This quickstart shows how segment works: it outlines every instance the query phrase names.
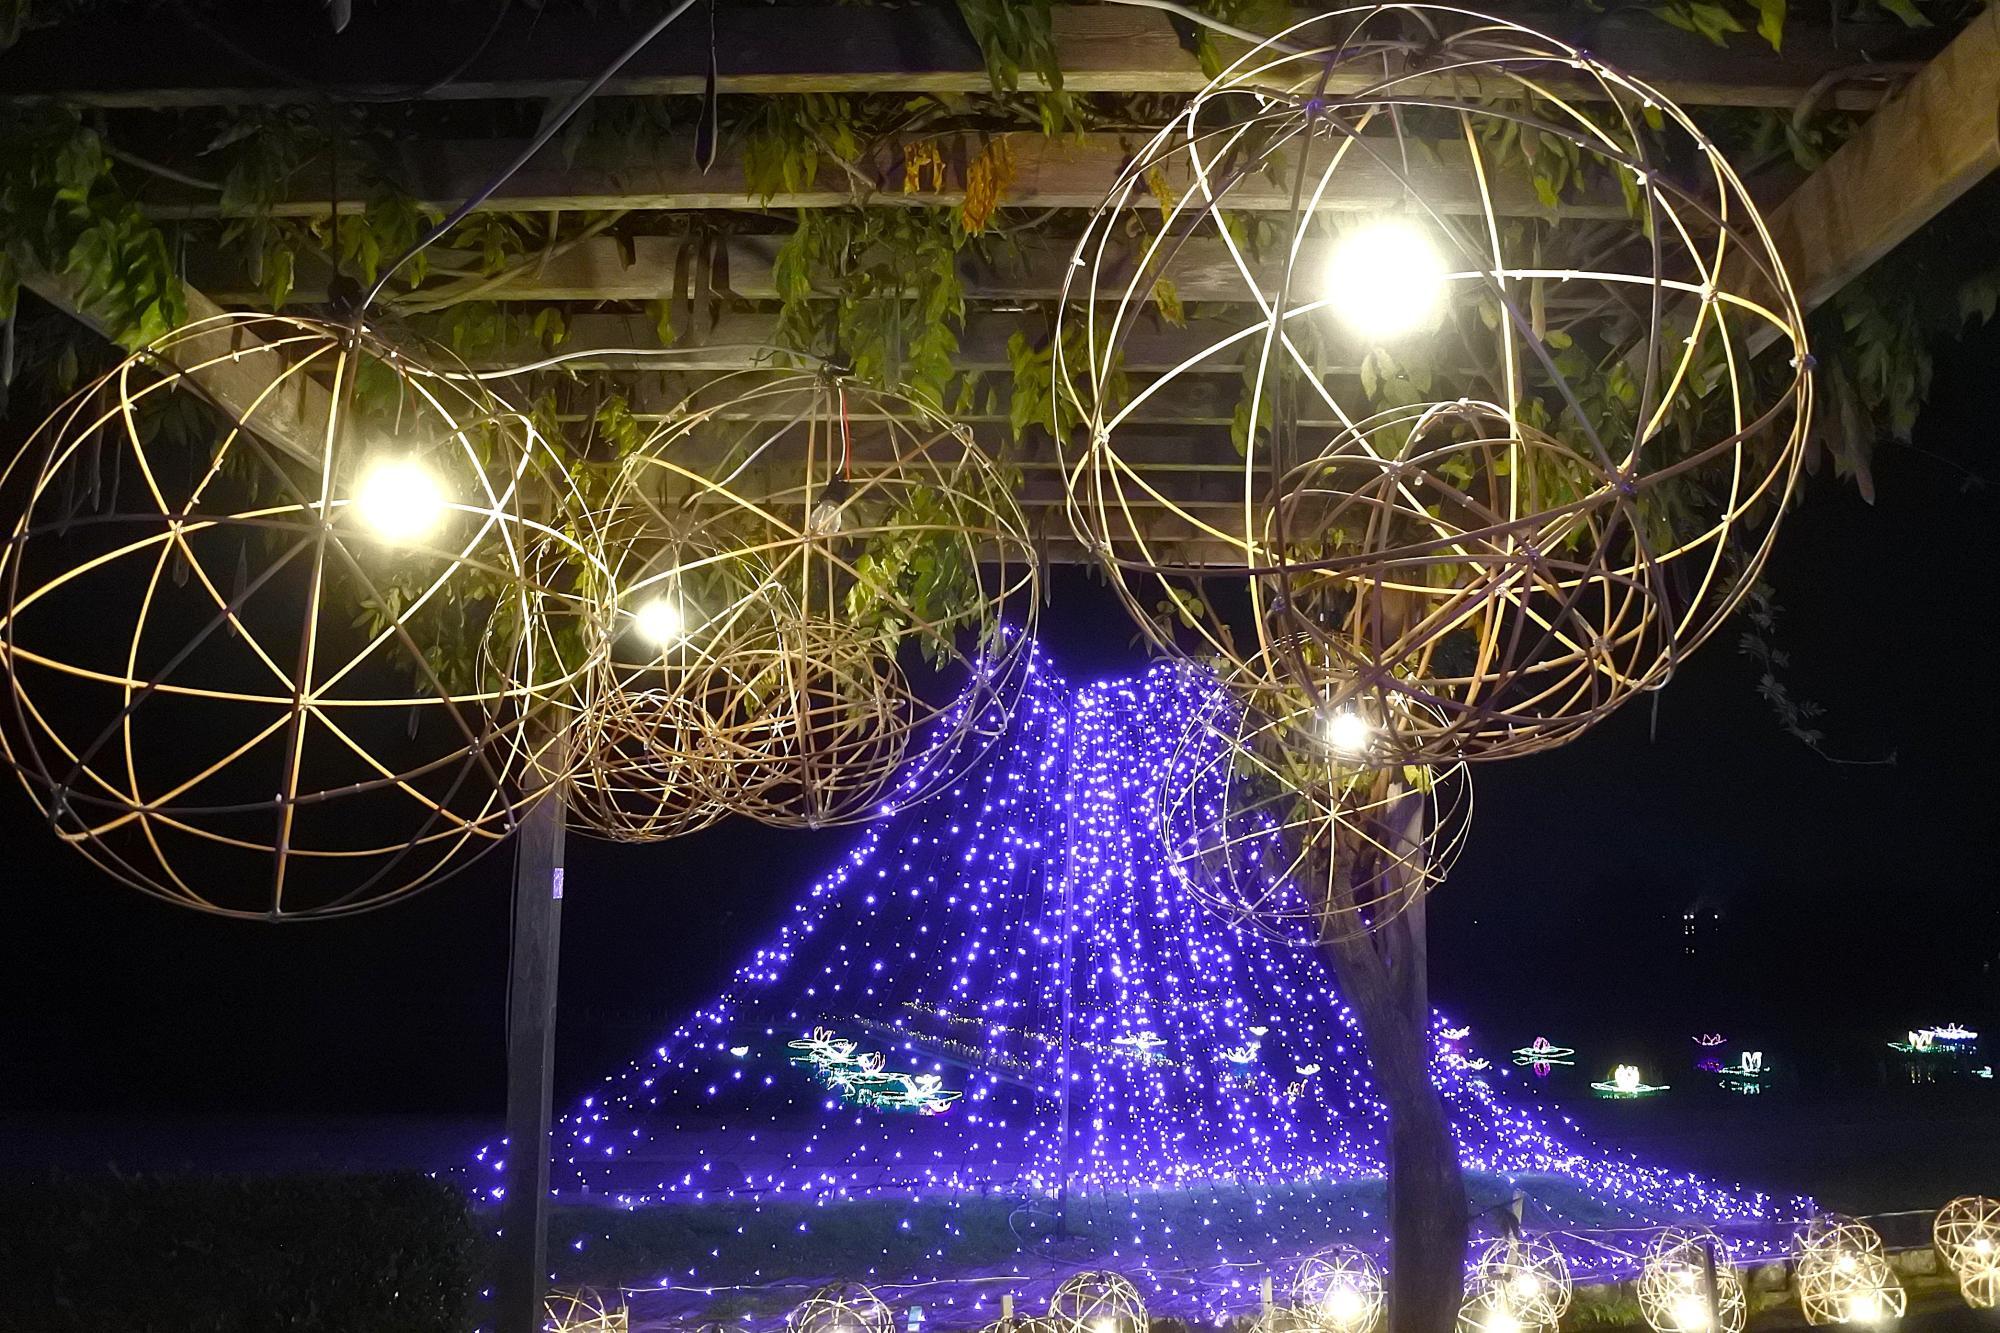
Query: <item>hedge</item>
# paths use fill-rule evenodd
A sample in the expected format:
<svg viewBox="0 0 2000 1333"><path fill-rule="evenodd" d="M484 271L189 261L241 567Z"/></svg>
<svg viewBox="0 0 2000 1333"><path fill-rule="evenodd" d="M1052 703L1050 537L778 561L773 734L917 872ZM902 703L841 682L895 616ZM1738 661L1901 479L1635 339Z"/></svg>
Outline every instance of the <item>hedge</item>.
<svg viewBox="0 0 2000 1333"><path fill-rule="evenodd" d="M470 1296L476 1265L474 1228L463 1196L446 1184L411 1174L258 1177L155 1177L42 1175L0 1178L0 1333L272 1333L456 1333L470 1327Z"/></svg>

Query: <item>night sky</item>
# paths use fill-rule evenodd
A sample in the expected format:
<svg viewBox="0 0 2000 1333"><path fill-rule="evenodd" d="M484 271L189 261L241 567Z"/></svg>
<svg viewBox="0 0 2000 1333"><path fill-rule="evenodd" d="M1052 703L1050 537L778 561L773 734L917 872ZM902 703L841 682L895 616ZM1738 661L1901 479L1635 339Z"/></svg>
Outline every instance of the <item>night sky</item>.
<svg viewBox="0 0 2000 1333"><path fill-rule="evenodd" d="M1796 1048L1859 1051L1904 1027L1956 1019L1981 1028L2000 1020L2000 920L1991 861L1996 730L1987 644L1995 592L1985 580L1999 492L1966 484L1966 469L1992 467L2000 329L1960 346L1941 349L1938 381L1914 450L1882 447L1874 507L1823 475L1785 525L1771 574L1786 612L1779 635L1793 694L1822 703L1831 756L1893 763L1829 763L1780 730L1729 627L1656 700L1639 700L1581 741L1549 755L1481 767L1471 847L1431 907L1433 1001L1475 1022L1500 1050L1538 1034L1667 1040L1710 1026ZM502 1031L508 919L506 852L408 903L350 921L275 927L206 919L118 888L54 841L10 779L0 798L7 942L0 974L0 1109L25 1114L89 1109L118 1115L198 1111L496 1113L502 1101ZM677 843L635 850L570 838L558 1100L654 1039L773 929L787 903L847 847L854 833L788 834L733 824ZM1043 638L1060 671L1077 680L1144 666L1107 591L1072 569L1058 579ZM1682 916L1717 911L1692 963L1683 955Z"/></svg>

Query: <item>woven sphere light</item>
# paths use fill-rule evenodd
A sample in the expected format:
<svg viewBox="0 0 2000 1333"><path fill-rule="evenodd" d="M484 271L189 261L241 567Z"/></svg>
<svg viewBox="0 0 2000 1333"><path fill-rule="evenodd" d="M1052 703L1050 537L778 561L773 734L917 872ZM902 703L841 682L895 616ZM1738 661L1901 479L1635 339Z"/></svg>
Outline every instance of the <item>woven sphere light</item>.
<svg viewBox="0 0 2000 1333"><path fill-rule="evenodd" d="M1988 1267L2000 1262L2000 1202L1984 1196L1962 1196L1951 1201L1935 1215L1933 1231L1934 1246L1949 1267L1960 1273L1971 1267Z"/></svg>
<svg viewBox="0 0 2000 1333"><path fill-rule="evenodd" d="M1148 1326L1148 1315L1144 1299L1131 1281L1116 1273L1101 1270L1076 1273L1064 1281L1053 1294L1047 1319L1053 1333L1144 1333Z"/></svg>
<svg viewBox="0 0 2000 1333"><path fill-rule="evenodd" d="M698 531L717 561L757 571L733 633L718 637L688 689L709 723L720 805L774 825L832 826L906 807L949 784L1002 730L1035 616L1038 570L1026 524L1008 479L964 430L916 400L861 388L834 374L756 374L725 377L697 394L625 465L617 508L650 514L661 527Z"/></svg>
<svg viewBox="0 0 2000 1333"><path fill-rule="evenodd" d="M1655 1236L1646 1249L1637 1286L1637 1297L1645 1322L1657 1333L1741 1333L1747 1318L1744 1288L1721 1238L1707 1229L1669 1227Z"/></svg>
<svg viewBox="0 0 2000 1333"><path fill-rule="evenodd" d="M1906 1308L1906 1293L1888 1263L1880 1235L1866 1223L1838 1214L1821 1214L1804 1229L1798 1239L1797 1281L1802 1310L1809 1325L1874 1324L1900 1318Z"/></svg>
<svg viewBox="0 0 2000 1333"><path fill-rule="evenodd" d="M1177 881L1221 919L1276 940L1307 945L1357 937L1393 921L1444 878L1466 840L1473 794L1465 763L1376 765L1368 755L1373 728L1353 712L1329 714L1305 693L1289 687L1251 684L1231 691L1220 687L1192 715L1164 775L1159 809L1168 869Z"/></svg>
<svg viewBox="0 0 2000 1333"><path fill-rule="evenodd" d="M1291 1285L1290 1306L1303 1316L1308 1326L1332 1333L1371 1333L1381 1325L1387 1300L1381 1270L1367 1254L1350 1246L1332 1246L1304 1259Z"/></svg>
<svg viewBox="0 0 2000 1333"><path fill-rule="evenodd" d="M568 807L573 825L588 834L622 842L657 842L705 827L740 804L729 780L735 773L703 694L719 659L755 633L774 629L761 571L741 557L718 550L690 530L660 530L649 510L608 514L601 523L609 579L592 597L590 622L605 644L582 683L571 729L572 765Z"/></svg>
<svg viewBox="0 0 2000 1333"><path fill-rule="evenodd" d="M586 668L579 649L562 653L542 629L548 603L570 597L596 546L578 526L565 468L531 423L467 379L446 378L365 330L275 316L225 315L184 327L142 350L55 412L0 480L15 517L0 564L0 651L10 687L0 744L57 835L125 883L178 904L232 916L283 919L348 913L379 905L435 881L507 836L521 798L516 786L540 742L531 725L542 703Z"/></svg>
<svg viewBox="0 0 2000 1333"><path fill-rule="evenodd" d="M626 1333L629 1326L628 1308L620 1295L609 1296L591 1287L551 1289L544 1298L544 1333Z"/></svg>
<svg viewBox="0 0 2000 1333"><path fill-rule="evenodd" d="M1762 219L1722 153L1664 96L1572 47L1506 20L1423 4L1390 4L1323 13L1244 53L1132 158L1078 247L1066 289L1058 380L1074 398L1087 441L1067 463L1070 523L1106 566L1136 620L1159 645L1292 683L1331 711L1357 707L1380 715L1384 754L1404 763L1504 758L1569 740L1635 693L1659 686L1736 605L1760 569L1798 470L1811 395L1801 313ZM1149 426L1194 376L1242 375L1237 474L1193 506L1162 490L1144 468ZM1133 341L1158 309L1186 322L1185 346L1163 356ZM1544 225L1551 201L1589 221ZM1142 381L1133 361L1165 366Z"/></svg>
<svg viewBox="0 0 2000 1333"><path fill-rule="evenodd" d="M1469 1283L1470 1292L1483 1299L1484 1321L1479 1325L1491 1333L1505 1333L1505 1319L1512 1318L1523 1328L1554 1328L1572 1303L1573 1285L1567 1261L1552 1241L1544 1237L1517 1234L1496 1239L1482 1252L1474 1264Z"/></svg>
<svg viewBox="0 0 2000 1333"><path fill-rule="evenodd" d="M891 1333L894 1320L888 1306L869 1288L862 1284L842 1281L827 1284L817 1289L785 1316L788 1333Z"/></svg>

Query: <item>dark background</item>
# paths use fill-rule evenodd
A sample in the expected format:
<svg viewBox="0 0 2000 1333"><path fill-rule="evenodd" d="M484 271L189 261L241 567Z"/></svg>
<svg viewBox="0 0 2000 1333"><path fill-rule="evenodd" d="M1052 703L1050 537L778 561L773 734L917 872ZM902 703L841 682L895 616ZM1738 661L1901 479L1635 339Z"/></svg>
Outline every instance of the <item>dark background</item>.
<svg viewBox="0 0 2000 1333"><path fill-rule="evenodd" d="M1482 767L1471 847L1431 907L1433 1001L1470 1021L1494 1054L1543 1033L1568 1044L1597 1043L1593 1063L1651 1053L1686 1064L1688 1033L1715 1028L1831 1076L1880 1077L1884 1039L1907 1027L1956 1019L1983 1029L2000 1018L2000 919L1989 852L1996 792L1990 637L1995 491L1967 478L1991 466L2000 327L1940 353L1938 380L1914 450L1885 445L1877 457L1878 503L1865 505L1848 484L1817 476L1787 524L1770 574L1786 610L1779 634L1793 693L1823 703L1830 755L1895 763L1831 763L1784 733L1756 691L1757 672L1726 628L1656 700L1638 700L1579 742L1546 756ZM502 1032L508 921L505 851L411 902L351 921L274 927L202 918L119 889L53 841L9 779L0 800L0 1110L31 1121L77 1110L123 1116L208 1112L496 1114L502 1102ZM558 1102L634 1053L716 987L854 834L784 834L740 824L646 850L569 841ZM1071 569L1058 578L1043 637L1059 669L1076 680L1144 666L1104 588ZM1701 916L1692 960L1683 933L1687 911Z"/></svg>

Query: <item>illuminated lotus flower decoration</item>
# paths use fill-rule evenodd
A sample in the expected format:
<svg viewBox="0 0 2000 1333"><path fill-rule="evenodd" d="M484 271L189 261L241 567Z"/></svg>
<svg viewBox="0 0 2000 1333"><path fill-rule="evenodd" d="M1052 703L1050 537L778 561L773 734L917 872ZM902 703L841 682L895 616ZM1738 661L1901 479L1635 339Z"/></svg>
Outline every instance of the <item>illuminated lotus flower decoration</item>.
<svg viewBox="0 0 2000 1333"><path fill-rule="evenodd" d="M1389 4L1321 13L1243 53L1131 158L1080 243L1064 291L1058 379L1083 422L1084 449L1066 461L1071 526L1103 563L1137 623L1164 649L1222 661L1260 688L1284 684L1328 717L1352 716L1374 732L1382 762L1437 764L1524 754L1572 739L1627 699L1661 684L1719 625L1755 579L1798 471L1811 394L1801 315L1760 213L1722 153L1669 98L1573 47L1504 19L1424 4ZM1163 494L1139 465L1146 416L1187 374L1241 367L1249 396L1239 411L1240 473L1198 508ZM1135 332L1198 291L1206 305L1177 364L1136 386L1123 370ZM1597 220L1587 229L1520 226L1548 205L1502 158L1508 144L1534 140L1573 163L1556 203ZM1752 374L1752 348L1768 339L1778 375ZM1243 219L1277 232L1250 245Z"/></svg>
<svg viewBox="0 0 2000 1333"><path fill-rule="evenodd" d="M1574 1063L1575 1049L1552 1044L1545 1036L1538 1036L1529 1045L1513 1050L1514 1064L1521 1066L1528 1066L1537 1077L1547 1077L1555 1066L1568 1066Z"/></svg>
<svg viewBox="0 0 2000 1333"><path fill-rule="evenodd" d="M0 657L10 690L0 747L57 835L124 883L177 904L227 916L278 919L341 915L379 906L440 879L508 836L526 795L550 777L535 757L547 734L538 719L589 669L588 653L553 634L576 615L575 587L602 578L595 542L562 461L531 421L458 372L437 348L415 357L366 329L267 315L221 315L162 336L57 409L7 467L3 484L19 504L0 558Z"/></svg>
<svg viewBox="0 0 2000 1333"><path fill-rule="evenodd" d="M1601 1096L1624 1099L1649 1096L1668 1090L1668 1085L1650 1085L1644 1081L1639 1068L1633 1065L1622 1064L1615 1067L1609 1079L1592 1083L1591 1087Z"/></svg>

